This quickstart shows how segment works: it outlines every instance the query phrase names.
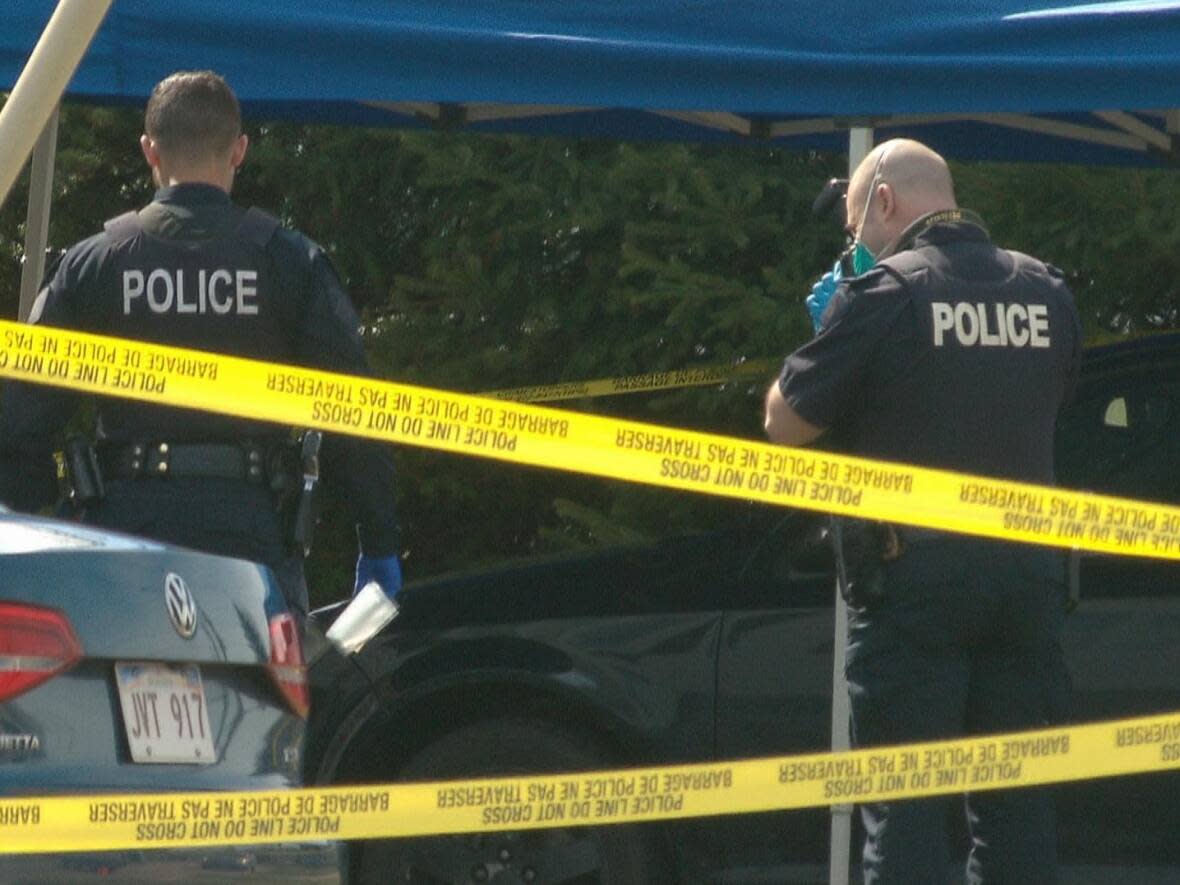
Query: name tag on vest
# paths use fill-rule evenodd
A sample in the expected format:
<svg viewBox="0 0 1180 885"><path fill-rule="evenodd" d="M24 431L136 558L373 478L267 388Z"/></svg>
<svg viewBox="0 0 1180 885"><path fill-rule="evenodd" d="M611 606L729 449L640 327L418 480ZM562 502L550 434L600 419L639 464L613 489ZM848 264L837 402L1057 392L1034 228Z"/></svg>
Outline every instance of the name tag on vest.
<svg viewBox="0 0 1180 885"><path fill-rule="evenodd" d="M989 304L960 302L953 305L945 302L932 302L933 340L934 347L943 347L945 341L952 338L963 347L979 347L1046 348L1050 347L1048 306L1043 304L995 303Z"/></svg>
<svg viewBox="0 0 1180 885"><path fill-rule="evenodd" d="M128 316L140 300L154 314L180 314L257 315L257 270L202 269L197 272L195 280L186 277L182 269L158 268L147 272L137 269L124 271L122 279L123 313Z"/></svg>

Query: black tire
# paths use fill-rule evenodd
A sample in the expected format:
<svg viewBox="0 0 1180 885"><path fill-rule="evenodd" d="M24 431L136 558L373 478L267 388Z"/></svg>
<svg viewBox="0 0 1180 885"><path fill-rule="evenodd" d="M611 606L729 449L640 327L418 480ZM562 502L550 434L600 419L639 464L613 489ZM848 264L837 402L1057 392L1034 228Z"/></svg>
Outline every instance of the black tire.
<svg viewBox="0 0 1180 885"><path fill-rule="evenodd" d="M532 883L536 885L639 885L670 882L671 878L653 826L621 825L608 827L549 829L422 838L366 841L352 845L354 881L368 885L411 882L415 885L458 885L462 883ZM414 781L460 777L587 770L610 766L602 753L588 741L536 720L506 718L475 723L444 735L413 756L399 774L399 780Z"/></svg>

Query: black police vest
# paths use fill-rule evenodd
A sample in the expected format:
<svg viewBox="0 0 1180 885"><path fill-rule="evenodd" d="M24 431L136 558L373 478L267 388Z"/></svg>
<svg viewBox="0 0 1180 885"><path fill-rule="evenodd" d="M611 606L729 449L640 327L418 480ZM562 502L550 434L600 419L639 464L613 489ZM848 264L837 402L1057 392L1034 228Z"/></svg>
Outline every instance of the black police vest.
<svg viewBox="0 0 1180 885"><path fill-rule="evenodd" d="M998 249L971 223L920 232L907 250L878 262L899 290L883 297L902 297L902 306L876 357L862 409L855 418L855 451L874 457L1041 483L1052 483L1054 431L1057 414L1070 383L1078 343L1078 326L1072 296L1063 280L1042 263L1019 253Z"/></svg>
<svg viewBox="0 0 1180 885"><path fill-rule="evenodd" d="M207 237L195 239L175 238L158 234L168 210L155 202L139 212L130 212L105 223L108 267L105 313L111 334L176 346L281 362L289 360L294 351L290 309L279 302L283 295L279 270L267 255L267 245L280 225L276 219L258 209L245 210L232 204L213 210L212 225L199 231ZM145 405L128 400L107 399L99 407L103 435L116 441L230 441L279 435L281 430L269 425L207 413Z"/></svg>

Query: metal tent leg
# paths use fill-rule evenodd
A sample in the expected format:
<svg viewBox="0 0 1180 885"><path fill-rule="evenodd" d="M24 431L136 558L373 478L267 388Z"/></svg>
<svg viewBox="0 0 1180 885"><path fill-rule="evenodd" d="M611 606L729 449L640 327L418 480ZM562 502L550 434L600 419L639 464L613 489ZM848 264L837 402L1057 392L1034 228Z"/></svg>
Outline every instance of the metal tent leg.
<svg viewBox="0 0 1180 885"><path fill-rule="evenodd" d="M850 707L844 665L847 642L847 607L837 587L835 597L833 682L832 705L832 751L850 750ZM831 808L831 823L829 885L848 885L851 854L852 817L853 805L836 805ZM872 128L857 127L849 131L849 176L872 149L874 133Z"/></svg>
<svg viewBox="0 0 1180 885"><path fill-rule="evenodd" d="M22 322L27 320L44 275L45 263L45 252L47 244L58 127L59 111L55 108L34 148L31 165L28 207L26 222L24 258L22 270L18 319Z"/></svg>

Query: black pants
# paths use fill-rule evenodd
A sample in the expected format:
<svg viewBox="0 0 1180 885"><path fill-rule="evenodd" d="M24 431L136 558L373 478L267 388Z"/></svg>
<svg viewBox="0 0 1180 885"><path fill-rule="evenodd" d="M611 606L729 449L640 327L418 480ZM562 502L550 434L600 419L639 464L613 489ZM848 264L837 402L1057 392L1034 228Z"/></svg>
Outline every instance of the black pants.
<svg viewBox="0 0 1180 885"><path fill-rule="evenodd" d="M846 668L851 702L853 742L857 748L1044 727L1064 719L1070 686L1059 641L1065 601L1063 555L1047 549L962 538L929 541L912 546L898 561L886 565L885 595L867 607L850 609ZM969 883L1047 885L1056 881L1055 815L1052 794L1046 787L973 794L965 798L971 844L966 877ZM862 805L867 836L863 860L866 885L944 885L951 863L947 800L941 798Z"/></svg>
<svg viewBox="0 0 1180 885"><path fill-rule="evenodd" d="M181 478L116 481L109 483L103 501L87 510L85 521L91 524L196 550L253 561L271 568L289 605L301 621L308 609L308 596L301 557L291 555L283 539L281 527L268 490L239 480Z"/></svg>

